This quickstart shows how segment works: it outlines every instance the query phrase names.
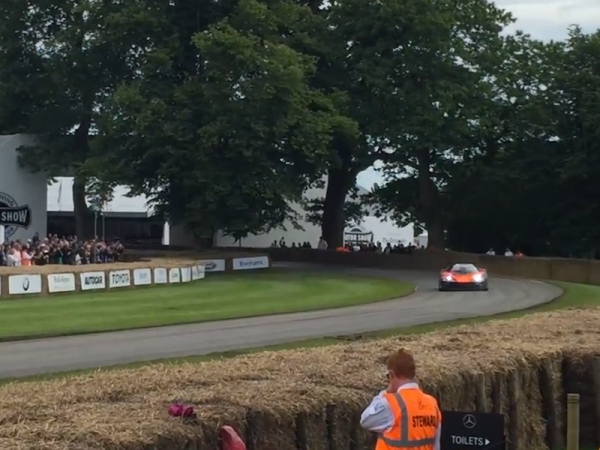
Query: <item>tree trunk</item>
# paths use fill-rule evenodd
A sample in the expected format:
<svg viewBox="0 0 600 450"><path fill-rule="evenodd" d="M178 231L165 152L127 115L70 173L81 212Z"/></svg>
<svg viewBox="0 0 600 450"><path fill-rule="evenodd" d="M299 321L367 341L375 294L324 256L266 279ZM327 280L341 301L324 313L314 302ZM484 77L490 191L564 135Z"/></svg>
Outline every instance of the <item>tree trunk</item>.
<svg viewBox="0 0 600 450"><path fill-rule="evenodd" d="M90 153L89 138L89 133L92 122L92 111L95 94L91 91L84 92L82 102L84 110L79 124L74 133L73 145L74 149L73 154L80 156L81 163L84 163ZM86 201L86 191L87 179L75 172L74 177L74 181L72 190L73 196L74 213L76 224L76 233L79 239L83 239L88 238L90 233L88 223L89 212ZM76 170L80 168L77 165Z"/></svg>
<svg viewBox="0 0 600 450"><path fill-rule="evenodd" d="M445 245L445 235L444 228L441 221L434 220L426 224L426 228L428 233L428 241L427 248L432 249L440 250L444 249Z"/></svg>
<svg viewBox="0 0 600 450"><path fill-rule="evenodd" d="M418 164L418 174L420 215L423 219L428 235L428 243L427 248L439 250L444 248L444 229L441 212L438 207L437 202L437 188L431 177L430 169L431 159L430 150L424 149L417 154Z"/></svg>
<svg viewBox="0 0 600 450"><path fill-rule="evenodd" d="M331 250L344 245L345 213L345 205L346 197L355 180L355 176L346 166L338 169L331 169L328 171L327 188L324 204L321 229L323 237Z"/></svg>
<svg viewBox="0 0 600 450"><path fill-rule="evenodd" d="M74 212L76 227L76 233L79 239L83 239L88 238L89 233L87 224L88 220L88 208L86 202L86 179L75 175L72 189Z"/></svg>

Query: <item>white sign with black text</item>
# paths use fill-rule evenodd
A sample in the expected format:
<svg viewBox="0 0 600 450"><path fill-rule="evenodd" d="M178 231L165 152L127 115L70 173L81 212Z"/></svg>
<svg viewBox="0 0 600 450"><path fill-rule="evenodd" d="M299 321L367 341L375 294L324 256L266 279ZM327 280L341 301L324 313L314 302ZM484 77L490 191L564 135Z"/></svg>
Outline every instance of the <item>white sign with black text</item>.
<svg viewBox="0 0 600 450"><path fill-rule="evenodd" d="M134 269L133 273L134 285L138 286L141 285L148 285L152 284L151 274L151 270L148 268L140 268L138 269Z"/></svg>
<svg viewBox="0 0 600 450"><path fill-rule="evenodd" d="M168 282L168 276L167 269L165 268L155 268L154 271L154 284L164 284Z"/></svg>
<svg viewBox="0 0 600 450"><path fill-rule="evenodd" d="M452 435L451 438L453 444L457 445L461 445L481 447L486 447L490 444L490 440L486 438L482 437L474 436L458 436Z"/></svg>
<svg viewBox="0 0 600 450"><path fill-rule="evenodd" d="M76 290L75 283L75 275L72 273L58 273L54 274L50 274L47 276L48 284L48 293L68 292L72 292Z"/></svg>
<svg viewBox="0 0 600 450"><path fill-rule="evenodd" d="M109 288L127 287L131 285L130 272L129 270L119 270L117 271L111 271L109 275Z"/></svg>
<svg viewBox="0 0 600 450"><path fill-rule="evenodd" d="M15 275L9 276L9 295L24 294L38 294L42 292L42 276L38 274L34 274L30 275Z"/></svg>
<svg viewBox="0 0 600 450"><path fill-rule="evenodd" d="M256 257L234 258L233 261L233 270L246 270L263 269L269 267L269 258L266 256L258 256Z"/></svg>
<svg viewBox="0 0 600 450"><path fill-rule="evenodd" d="M184 267L182 268L181 269L181 281L185 283L186 282L190 282L191 280L191 268L189 267Z"/></svg>
<svg viewBox="0 0 600 450"><path fill-rule="evenodd" d="M81 290L92 290L105 289L106 287L105 273L101 271L97 272L89 272L81 273L80 276Z"/></svg>
<svg viewBox="0 0 600 450"><path fill-rule="evenodd" d="M203 279L206 277L206 273L205 266L201 264L197 266L198 274L199 279Z"/></svg>
<svg viewBox="0 0 600 450"><path fill-rule="evenodd" d="M225 260L223 259L219 259L215 260L203 260L196 262L200 265L204 265L205 267L205 271L208 272L221 272L225 271Z"/></svg>
<svg viewBox="0 0 600 450"><path fill-rule="evenodd" d="M180 269L178 268L171 268L169 271L169 283L177 283L181 282Z"/></svg>

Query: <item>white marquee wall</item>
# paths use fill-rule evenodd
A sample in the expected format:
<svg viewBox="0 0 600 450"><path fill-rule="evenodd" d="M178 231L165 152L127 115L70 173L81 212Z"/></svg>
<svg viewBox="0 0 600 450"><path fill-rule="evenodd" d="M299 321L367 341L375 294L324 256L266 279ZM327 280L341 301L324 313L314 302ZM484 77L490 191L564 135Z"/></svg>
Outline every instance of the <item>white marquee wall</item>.
<svg viewBox="0 0 600 450"><path fill-rule="evenodd" d="M29 205L32 211L31 224L28 229L18 227L7 229L8 233L15 232L8 239L29 239L36 231L41 235L46 235L47 212L73 212L72 177L60 177L48 186L46 174L33 174L19 167L17 160L17 147L33 142L30 137L22 135L0 136L0 198L3 193L15 200L16 204L20 206ZM321 228L301 220L302 230L295 229L290 222L285 224L285 229L281 228L262 235L250 236L242 241L242 246L261 247L268 247L275 241L284 238L288 245L308 241L315 247L321 233ZM375 241L413 242L413 226L399 228L389 222L385 222L373 217L366 217L362 224L363 229L374 232ZM148 213L147 199L143 196L127 197L128 189L124 187L116 187L114 197L105 210L116 213ZM174 245L191 245L192 236L181 226L165 227L164 243ZM223 247L234 247L239 245L230 237L217 232L215 245ZM307 199L324 197L324 189L311 189L306 194ZM296 204L291 206L304 218L305 214L300 205ZM367 192L362 188L358 187L360 192Z"/></svg>
<svg viewBox="0 0 600 450"><path fill-rule="evenodd" d="M33 143L31 138L23 135L0 136L0 206L29 206L31 212L29 228L10 226L5 226L5 237L10 240L20 239L25 240L31 238L36 232L42 235L46 235L47 215L46 188L47 180L46 174L42 173L34 174L20 167L17 159L18 155L16 148Z"/></svg>

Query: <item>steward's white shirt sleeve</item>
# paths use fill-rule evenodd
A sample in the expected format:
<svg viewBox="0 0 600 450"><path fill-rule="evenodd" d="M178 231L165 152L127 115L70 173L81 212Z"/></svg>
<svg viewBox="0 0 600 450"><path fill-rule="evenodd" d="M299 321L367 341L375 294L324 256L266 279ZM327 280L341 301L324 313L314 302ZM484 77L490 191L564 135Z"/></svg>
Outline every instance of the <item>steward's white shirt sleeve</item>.
<svg viewBox="0 0 600 450"><path fill-rule="evenodd" d="M440 444L441 436L441 430L442 424L439 424L437 428L436 433L434 445L434 450L440 450L441 446Z"/></svg>
<svg viewBox="0 0 600 450"><path fill-rule="evenodd" d="M395 419L392 409L384 395L385 391L382 391L381 393L374 397L371 403L362 413L360 423L361 427L370 431L380 433L389 429L393 426Z"/></svg>

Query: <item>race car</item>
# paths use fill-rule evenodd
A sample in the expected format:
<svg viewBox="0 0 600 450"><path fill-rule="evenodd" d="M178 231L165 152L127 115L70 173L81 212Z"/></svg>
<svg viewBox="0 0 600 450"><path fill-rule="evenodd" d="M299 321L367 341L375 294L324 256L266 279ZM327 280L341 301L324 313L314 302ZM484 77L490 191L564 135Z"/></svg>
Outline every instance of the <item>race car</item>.
<svg viewBox="0 0 600 450"><path fill-rule="evenodd" d="M470 263L455 263L440 271L439 284L439 291L462 290L477 290L488 291L488 280L487 271Z"/></svg>

